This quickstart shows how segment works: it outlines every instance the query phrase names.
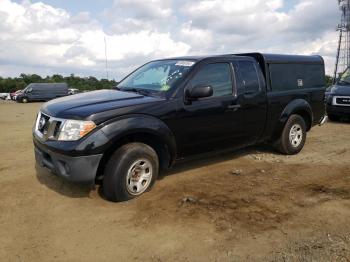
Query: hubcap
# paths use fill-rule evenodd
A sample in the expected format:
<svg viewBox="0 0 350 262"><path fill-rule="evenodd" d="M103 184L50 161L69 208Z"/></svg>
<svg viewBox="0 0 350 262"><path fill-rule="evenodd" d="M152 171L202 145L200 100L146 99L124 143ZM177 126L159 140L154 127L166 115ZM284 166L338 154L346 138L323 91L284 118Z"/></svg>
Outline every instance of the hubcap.
<svg viewBox="0 0 350 262"><path fill-rule="evenodd" d="M140 159L136 161L130 166L130 167L127 174L126 181L126 187L128 192L132 195L139 195L143 193L149 186L151 182L152 178L153 169L151 164L149 160L144 159Z"/></svg>
<svg viewBox="0 0 350 262"><path fill-rule="evenodd" d="M298 124L294 124L290 130L289 137L290 142L293 147L298 147L301 143L303 139L303 132L302 127Z"/></svg>

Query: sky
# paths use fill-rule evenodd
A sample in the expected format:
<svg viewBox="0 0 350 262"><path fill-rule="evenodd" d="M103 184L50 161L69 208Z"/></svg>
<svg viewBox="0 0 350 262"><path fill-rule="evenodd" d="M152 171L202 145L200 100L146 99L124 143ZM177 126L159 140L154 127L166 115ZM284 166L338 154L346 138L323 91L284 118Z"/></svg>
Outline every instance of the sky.
<svg viewBox="0 0 350 262"><path fill-rule="evenodd" d="M335 29L340 19L340 12L337 5L337 0L160 0L26 0L0 0L0 77L17 76L21 73L45 75L59 74L66 75L93 76L106 79L105 58L105 38L108 58L108 74L110 79L119 80L132 70L150 60L171 57L189 55L209 55L248 52L257 52L310 55L316 54L324 56L327 73L331 75L334 67L338 36Z"/></svg>

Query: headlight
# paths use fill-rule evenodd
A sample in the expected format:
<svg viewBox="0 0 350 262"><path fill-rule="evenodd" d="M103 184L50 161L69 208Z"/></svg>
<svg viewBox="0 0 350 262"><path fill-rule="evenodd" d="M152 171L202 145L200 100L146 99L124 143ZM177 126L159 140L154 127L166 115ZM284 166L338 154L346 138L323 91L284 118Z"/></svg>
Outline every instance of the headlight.
<svg viewBox="0 0 350 262"><path fill-rule="evenodd" d="M90 121L69 120L66 120L61 130L59 135L58 140L63 141L75 141L81 138L93 130L96 126L94 122Z"/></svg>

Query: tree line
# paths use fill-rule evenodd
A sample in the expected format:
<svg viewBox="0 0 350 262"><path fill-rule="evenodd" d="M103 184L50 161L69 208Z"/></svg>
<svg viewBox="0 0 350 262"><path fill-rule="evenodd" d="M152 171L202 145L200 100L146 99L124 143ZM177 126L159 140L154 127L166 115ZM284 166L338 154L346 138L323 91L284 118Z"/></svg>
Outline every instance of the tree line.
<svg viewBox="0 0 350 262"><path fill-rule="evenodd" d="M6 93L15 91L20 89L24 89L28 84L33 83L60 83L64 82L68 84L69 88L75 88L81 91L88 90L110 89L118 83L114 80L101 79L99 80L92 76L83 78L72 74L69 76L65 77L61 75L57 74L43 78L41 76L34 74L22 74L18 77L10 78L11 77L5 78L0 77L0 93ZM326 80L327 86L331 86L333 82L333 78L329 76L326 76Z"/></svg>
<svg viewBox="0 0 350 262"><path fill-rule="evenodd" d="M50 76L42 77L36 74L20 74L20 76L12 78L10 77L4 78L0 76L0 93L6 93L15 91L24 88L31 83L67 83L70 88L75 88L81 91L87 90L110 89L118 83L114 80L100 79L100 80L92 76L88 77L80 77L73 74L69 76L64 76L57 74Z"/></svg>
<svg viewBox="0 0 350 262"><path fill-rule="evenodd" d="M334 78L330 76L326 75L326 86L328 87L332 85L333 83Z"/></svg>

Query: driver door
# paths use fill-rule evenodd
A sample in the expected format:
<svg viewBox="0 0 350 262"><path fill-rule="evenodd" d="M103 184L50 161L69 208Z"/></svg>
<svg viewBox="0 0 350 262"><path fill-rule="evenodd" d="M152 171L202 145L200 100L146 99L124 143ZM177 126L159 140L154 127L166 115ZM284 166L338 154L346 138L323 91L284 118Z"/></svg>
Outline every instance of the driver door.
<svg viewBox="0 0 350 262"><path fill-rule="evenodd" d="M236 90L234 70L230 60L220 60L214 62L208 63L201 66L194 75L185 89L199 85L210 85L214 92L213 96L196 100L189 103L184 103L183 109L179 116L182 124L182 128L179 132L182 141L178 144L181 144L180 153L183 156L210 151L244 143L241 138L243 134L241 133L240 118L237 113L238 107L236 104Z"/></svg>

